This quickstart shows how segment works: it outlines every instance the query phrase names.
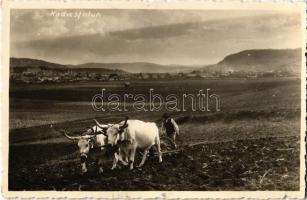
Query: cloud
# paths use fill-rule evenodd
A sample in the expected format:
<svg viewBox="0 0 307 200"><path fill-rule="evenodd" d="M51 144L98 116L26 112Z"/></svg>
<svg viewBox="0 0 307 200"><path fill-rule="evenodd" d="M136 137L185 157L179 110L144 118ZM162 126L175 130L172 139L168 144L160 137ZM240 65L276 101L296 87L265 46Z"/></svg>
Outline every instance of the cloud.
<svg viewBox="0 0 307 200"><path fill-rule="evenodd" d="M163 38L176 37L182 35L188 34L189 30L195 25L192 23L186 23L184 24L175 24L169 25L155 26L137 29L126 30L122 31L118 31L110 32L110 35L120 38L129 40L142 39L158 39Z"/></svg>
<svg viewBox="0 0 307 200"><path fill-rule="evenodd" d="M13 10L12 13L11 24L11 28L12 40L22 41L25 40L33 39L38 37L43 38L50 38L54 37L61 36L68 33L69 29L67 26L67 20L59 18L54 18L56 17L50 18L48 15L44 14L40 11L23 10L21 11Z"/></svg>
<svg viewBox="0 0 307 200"><path fill-rule="evenodd" d="M298 15L290 15L274 14L276 15L255 16L247 18L229 19L207 21L203 21L184 23L169 24L165 25L153 26L135 29L131 29L119 31L112 31L108 33L115 37L127 40L148 39L158 39L175 37L192 34L205 36L214 34L223 35L224 32L224 37L228 37L232 34L238 36L243 35L247 33L252 35L250 36L256 36L256 34L271 34L273 33L279 35L279 33L277 32L288 31L289 33L301 30L300 29L300 19ZM227 33L226 35L225 30Z"/></svg>
<svg viewBox="0 0 307 200"><path fill-rule="evenodd" d="M37 30L37 34L41 36L52 37L56 36L54 37L60 36L69 32L69 30L66 26L65 20L56 18L55 17L54 21L46 23L46 25L41 27ZM51 23L52 25L52 26L50 25Z"/></svg>
<svg viewBox="0 0 307 200"><path fill-rule="evenodd" d="M89 17L74 18L50 17L50 10L43 12L30 11L19 12L13 12L11 32L12 36L11 47L11 55L17 57L27 57L43 59L54 62L75 64L85 62L127 62L144 61L165 64L211 64L219 61L228 54L248 49L267 48L295 48L301 46L300 18L297 13L245 13L240 15L233 12L230 18L222 18L220 11L201 12L197 11L167 11L122 10L118 11L106 10L99 10L101 17L97 18ZM32 23L26 27L24 20L28 20Z"/></svg>

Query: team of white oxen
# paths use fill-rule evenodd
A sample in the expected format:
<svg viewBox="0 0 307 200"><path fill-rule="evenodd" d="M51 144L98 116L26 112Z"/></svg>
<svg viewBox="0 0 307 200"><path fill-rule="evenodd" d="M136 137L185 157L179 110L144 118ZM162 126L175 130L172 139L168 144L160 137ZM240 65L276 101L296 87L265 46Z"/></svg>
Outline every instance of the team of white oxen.
<svg viewBox="0 0 307 200"><path fill-rule="evenodd" d="M113 164L111 168L112 170L116 168L118 162L121 162L125 166L129 165L131 171L134 167L134 162L136 151L137 149L142 150L142 159L138 167L142 167L146 161L147 155L151 147L156 147L158 155L159 162L162 162L162 155L160 145L159 129L155 123L149 122L145 122L138 120L128 120L128 117L124 121L114 124L101 124L95 120L96 125L92 127L88 128L88 130L80 136L69 136L65 131L64 133L66 137L72 140L77 140L80 154L81 165L83 173L87 172L86 160L90 157L98 162L99 173L102 173L106 162L112 161Z"/></svg>

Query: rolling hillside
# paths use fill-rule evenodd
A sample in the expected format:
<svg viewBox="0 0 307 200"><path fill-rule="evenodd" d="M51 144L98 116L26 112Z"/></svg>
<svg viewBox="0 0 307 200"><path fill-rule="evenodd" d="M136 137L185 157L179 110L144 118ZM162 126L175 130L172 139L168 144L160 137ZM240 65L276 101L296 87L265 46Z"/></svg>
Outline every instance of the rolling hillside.
<svg viewBox="0 0 307 200"><path fill-rule="evenodd" d="M74 67L87 68L98 68L113 69L117 69L126 71L132 73L165 73L170 72L168 73L177 72L182 72L192 70L192 68L187 66L171 65L161 65L153 63L143 62L134 62L132 63L87 63L79 65L75 65Z"/></svg>
<svg viewBox="0 0 307 200"><path fill-rule="evenodd" d="M300 73L301 59L301 49L283 49L279 50L269 49L262 49L258 50L247 50L226 56L223 60L216 64L203 67L198 66L170 65L161 65L153 63L144 62L122 63L88 63L76 65L65 65L48 62L41 60L25 58L10 58L10 67L40 67L42 66L55 69L67 68L85 71L98 71L108 73L165 73L192 72L190 71L202 69L205 71L218 71L223 72L232 71L255 72L284 71L296 73Z"/></svg>
<svg viewBox="0 0 307 200"><path fill-rule="evenodd" d="M112 73L116 73L121 74L126 73L128 72L119 69L109 68L103 68L98 66L92 65L87 67L71 65L64 65L45 61L36 59L24 58L10 58L10 67L15 68L27 68L44 67L50 69L70 69L78 71L97 72L109 74Z"/></svg>
<svg viewBox="0 0 307 200"><path fill-rule="evenodd" d="M11 58L10 59L10 67L41 67L56 68L65 68L68 66L64 65L55 63L48 62L43 60L27 58L17 58L13 57Z"/></svg>
<svg viewBox="0 0 307 200"><path fill-rule="evenodd" d="M98 69L108 71L106 72L112 71L120 73L163 73L182 72L191 71L198 67L194 66L190 67L188 66L172 65L161 65L152 63L144 62L122 63L87 63L76 65L64 65L48 62L42 60L25 58L10 58L10 67L40 67L42 66L55 69L56 68L67 68L79 70L81 69L84 70L88 69L89 71L93 71L93 70L97 71Z"/></svg>
<svg viewBox="0 0 307 200"><path fill-rule="evenodd" d="M247 50L226 56L222 61L214 65L209 66L204 68L205 70L222 71L243 71L247 72L249 71L256 72L279 71L288 71L296 73L300 73L301 61L301 49L284 49L280 50L266 49L261 50Z"/></svg>

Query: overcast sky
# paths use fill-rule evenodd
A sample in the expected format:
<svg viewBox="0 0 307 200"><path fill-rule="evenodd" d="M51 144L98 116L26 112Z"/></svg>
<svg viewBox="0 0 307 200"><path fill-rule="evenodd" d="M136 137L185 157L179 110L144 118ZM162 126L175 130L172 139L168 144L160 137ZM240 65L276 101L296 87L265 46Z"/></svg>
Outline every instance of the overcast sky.
<svg viewBox="0 0 307 200"><path fill-rule="evenodd" d="M223 59L226 55L247 49L284 48L297 48L301 46L300 19L299 13L292 12L260 11L213 11L151 10L11 10L11 28L10 41L12 57L24 57L42 59L63 64L79 64L87 62L151 62L163 64L203 65L216 63Z"/></svg>

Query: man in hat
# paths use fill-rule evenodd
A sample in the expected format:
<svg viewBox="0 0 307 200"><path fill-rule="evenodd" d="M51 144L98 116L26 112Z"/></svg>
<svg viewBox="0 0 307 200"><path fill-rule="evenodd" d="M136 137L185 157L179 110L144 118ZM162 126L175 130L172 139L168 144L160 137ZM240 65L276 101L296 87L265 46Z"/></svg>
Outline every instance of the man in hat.
<svg viewBox="0 0 307 200"><path fill-rule="evenodd" d="M168 113L164 113L163 115L163 119L161 128L161 132L162 134L166 133L167 137L169 137L171 142L175 149L177 146L175 142L176 136L177 135L179 135L179 128L177 124L173 118L172 119Z"/></svg>

